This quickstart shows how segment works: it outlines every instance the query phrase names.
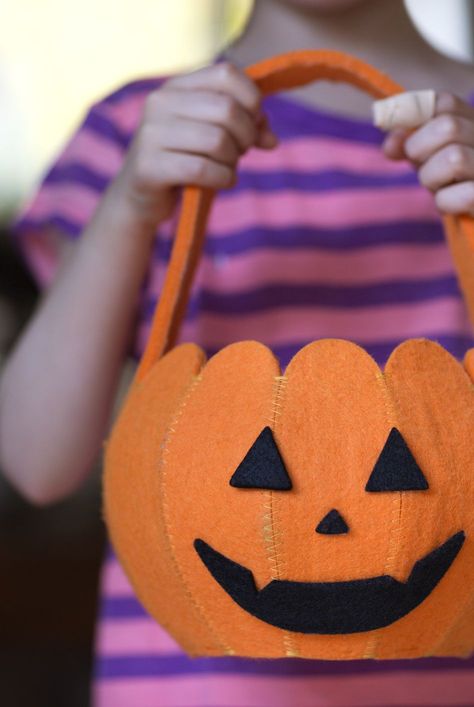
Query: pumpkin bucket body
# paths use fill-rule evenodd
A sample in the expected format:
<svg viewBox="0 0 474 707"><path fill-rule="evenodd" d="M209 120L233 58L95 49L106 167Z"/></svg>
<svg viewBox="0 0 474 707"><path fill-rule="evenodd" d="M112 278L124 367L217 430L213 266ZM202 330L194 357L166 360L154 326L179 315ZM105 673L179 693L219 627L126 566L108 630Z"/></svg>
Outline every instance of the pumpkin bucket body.
<svg viewBox="0 0 474 707"><path fill-rule="evenodd" d="M203 352L192 343L169 350L182 316L187 286L170 298L165 293L154 323L155 337L149 347L106 448L104 484L105 517L114 546L138 597L148 611L191 655L234 655L272 658L289 656L320 659L403 658L437 655L467 656L474 648L474 444L474 364L469 352L464 367L436 343L425 340L408 340L393 352L383 371L363 349L347 341L332 339L318 340L299 351L283 373L271 351L257 342L240 342L226 347L206 362ZM174 265L189 284L199 251L190 249L181 272L176 264L188 246L178 235ZM464 287L472 274L463 255ZM206 217L196 209L192 228ZM332 70L338 55L327 62ZM305 81L313 75L306 66ZM181 233L189 232L189 218Z"/></svg>
<svg viewBox="0 0 474 707"><path fill-rule="evenodd" d="M470 475L474 465L474 446L469 443L474 424L474 387L464 368L438 345L424 340L407 342L394 351L383 373L363 349L342 340L320 340L299 351L282 377L273 354L261 344L246 341L226 347L205 364L202 352L193 345L183 345L170 352L132 390L108 446L105 482L106 515L113 542L143 605L192 654L267 657L293 656L334 659L415 657L429 655L467 655L474 645L474 558L474 486ZM448 570L422 604L386 627L348 634L308 634L278 628L244 610L215 580L194 547L198 538L226 557L251 571L258 590L274 580L308 583L339 583L388 575L406 583L415 563L462 531L466 539ZM369 492L365 488L392 428L399 430L424 474L429 488L418 490ZM228 482L265 427L271 429L293 487L287 491L234 487ZM317 523L333 508L347 521L349 532L337 536L314 533ZM374 611L368 591L367 604L354 602L358 613ZM308 613L319 609L308 605Z"/></svg>

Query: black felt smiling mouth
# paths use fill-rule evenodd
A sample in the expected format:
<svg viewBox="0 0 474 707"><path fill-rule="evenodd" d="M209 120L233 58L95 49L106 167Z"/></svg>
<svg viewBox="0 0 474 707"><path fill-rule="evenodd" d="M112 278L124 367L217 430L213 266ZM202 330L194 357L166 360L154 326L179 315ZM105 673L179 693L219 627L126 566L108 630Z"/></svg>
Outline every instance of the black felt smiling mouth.
<svg viewBox="0 0 474 707"><path fill-rule="evenodd" d="M261 589L257 590L252 572L218 552L201 539L195 539L194 546L200 558L213 577L234 601L246 611L265 622L289 631L313 634L346 634L374 630L393 623L413 610L428 597L454 561L465 540L465 533L461 531L452 536L443 544L415 563L407 581L402 583L387 574L365 579L336 582L299 582L283 580L273 580Z"/></svg>
<svg viewBox="0 0 474 707"><path fill-rule="evenodd" d="M264 622L289 631L311 634L348 634L379 629L392 624L419 606L431 593L453 563L465 540L465 533L461 530L414 564L406 582L401 582L389 575L385 575L345 581L325 582L301 582L275 579L258 591L251 570L237 563L215 550L200 538L193 541L196 552L214 579L241 608ZM292 481L271 429L267 426L261 432L230 479L230 485L242 493L251 493L263 489L276 493L291 493ZM367 493L424 492L429 488L427 480L399 430L392 428L364 489ZM332 509L316 527L316 533L337 536L349 532L350 528L337 509Z"/></svg>

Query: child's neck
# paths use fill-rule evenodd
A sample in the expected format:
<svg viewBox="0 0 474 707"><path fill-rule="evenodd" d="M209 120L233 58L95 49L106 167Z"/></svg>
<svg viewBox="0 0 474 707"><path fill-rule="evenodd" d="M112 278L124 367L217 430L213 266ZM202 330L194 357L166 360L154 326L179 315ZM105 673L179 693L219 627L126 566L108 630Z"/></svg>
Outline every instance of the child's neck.
<svg viewBox="0 0 474 707"><path fill-rule="evenodd" d="M322 13L309 9L302 9L279 0L256 0L254 13L245 34L225 53L230 60L241 66L252 63L272 54L304 48L324 48L341 50L355 55L384 70L409 88L425 86L427 78L439 62L440 56L422 37L412 22L402 0L366 0L347 10L331 13ZM332 86L320 84L316 86L309 86L295 92L303 101L337 111L359 115L368 115L368 101L361 93L348 88L334 90Z"/></svg>

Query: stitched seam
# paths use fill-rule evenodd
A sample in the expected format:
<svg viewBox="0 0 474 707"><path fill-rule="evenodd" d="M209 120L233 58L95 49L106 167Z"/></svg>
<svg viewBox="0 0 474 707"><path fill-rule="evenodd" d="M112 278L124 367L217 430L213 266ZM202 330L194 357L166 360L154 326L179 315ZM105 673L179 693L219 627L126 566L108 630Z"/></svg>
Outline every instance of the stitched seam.
<svg viewBox="0 0 474 707"><path fill-rule="evenodd" d="M455 481L454 485L455 489L455 497L456 501L455 506L457 510L457 524L458 528L462 528L462 511L465 511L465 498L461 491L461 480L457 465L455 461L452 448L448 446L449 462L445 466L444 472L448 466L455 474ZM438 640L430 653L426 653L424 657L429 657L448 640L450 635L456 627L460 620L460 615L457 614ZM473 600L472 599L466 604L466 608L470 606Z"/></svg>
<svg viewBox="0 0 474 707"><path fill-rule="evenodd" d="M166 458L170 452L169 447L185 408L197 386L203 378L199 375L194 377L184 394L164 437L158 469L161 491L160 497L168 547L173 566L182 586L184 592L193 607L198 618L206 628L217 649L230 656L236 653L220 637L212 621L207 615L203 607L193 594L177 559L174 538L171 529L171 523L169 519L169 505L166 490L167 462Z"/></svg>
<svg viewBox="0 0 474 707"><path fill-rule="evenodd" d="M272 579L280 579L282 576L282 560L278 553L277 543L281 540L282 534L282 530L277 528L275 518L274 507L276 499L272 491L265 491L263 527L264 539L270 565ZM278 418L281 414L282 404L282 389L287 379L283 376L276 376L274 379L274 390L272 398L271 415L269 421L274 432Z"/></svg>
<svg viewBox="0 0 474 707"><path fill-rule="evenodd" d="M402 493L398 492L394 494L392 506L390 526L390 531L387 554L384 567L384 574L390 574L400 545L400 540L402 533ZM397 424L397 415L395 405L386 382L388 377L386 372L380 370L376 375L377 381L382 388L385 404L387 419L390 426L393 426L392 420ZM377 649L380 633L380 631L376 631L368 640L364 654L364 658L375 658L375 654Z"/></svg>
<svg viewBox="0 0 474 707"><path fill-rule="evenodd" d="M272 579L280 579L286 575L285 563L279 550L284 534L282 528L277 526L276 515L276 507L279 503L278 496L271 491L265 493L263 524L264 541L269 561ZM274 389L269 422L274 432L282 412L285 387L288 379L284 376L274 376ZM295 640L289 632L283 630L283 643L285 655L289 657L298 657L299 653Z"/></svg>
<svg viewBox="0 0 474 707"><path fill-rule="evenodd" d="M270 566L271 579L280 579L282 575L281 568L281 558L278 556L277 543L280 540L282 531L277 529L274 515L274 505L275 499L272 491L265 491L264 498L263 532L264 542ZM271 415L269 419L270 424L273 431L275 430L276 422L278 417L281 413L281 389L285 378L277 375L274 379L274 391L272 397Z"/></svg>

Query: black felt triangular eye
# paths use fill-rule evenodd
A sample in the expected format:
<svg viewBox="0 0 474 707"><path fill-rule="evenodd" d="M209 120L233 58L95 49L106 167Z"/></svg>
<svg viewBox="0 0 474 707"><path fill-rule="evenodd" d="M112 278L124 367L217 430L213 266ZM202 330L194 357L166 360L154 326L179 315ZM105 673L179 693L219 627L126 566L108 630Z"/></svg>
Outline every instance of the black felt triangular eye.
<svg viewBox="0 0 474 707"><path fill-rule="evenodd" d="M419 490L428 490L428 484L420 468L401 434L396 428L392 428L387 440L368 481L366 487L366 491L373 492Z"/></svg>
<svg viewBox="0 0 474 707"><path fill-rule="evenodd" d="M230 485L237 488L255 488L271 490L290 490L292 485L282 458L276 444L270 427L265 427L256 440L230 479Z"/></svg>

